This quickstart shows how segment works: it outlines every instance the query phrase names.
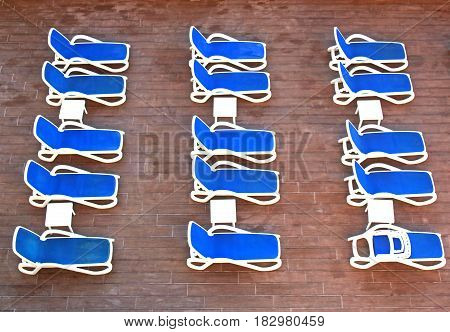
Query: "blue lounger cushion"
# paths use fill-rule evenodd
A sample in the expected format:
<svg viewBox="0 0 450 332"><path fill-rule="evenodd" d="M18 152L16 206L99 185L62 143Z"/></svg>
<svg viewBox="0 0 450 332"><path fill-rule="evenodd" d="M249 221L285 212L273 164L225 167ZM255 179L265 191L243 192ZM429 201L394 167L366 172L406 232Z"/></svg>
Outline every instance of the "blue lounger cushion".
<svg viewBox="0 0 450 332"><path fill-rule="evenodd" d="M442 243L440 238L437 234L431 233L426 233L406 232L410 242L411 251L411 255L407 258L414 259L441 258L443 255ZM377 235L373 237L373 246L375 255L382 255L392 254L393 249L397 251L402 249L402 244L400 238L393 238L393 242L394 248L392 248L389 239L387 235Z"/></svg>
<svg viewBox="0 0 450 332"><path fill-rule="evenodd" d="M425 151L425 143L422 135L420 132L408 131L397 132L393 131L389 132L371 132L360 134L356 128L351 122L347 120L346 124L349 136L356 147L361 153L368 154L374 152L382 152L388 154L420 153Z"/></svg>
<svg viewBox="0 0 450 332"><path fill-rule="evenodd" d="M93 129L70 129L61 131L51 122L42 116L38 116L35 121L34 130L37 139L42 143L48 146L52 149L73 149L79 151L116 151L121 148L123 140L122 132L115 130Z"/></svg>
<svg viewBox="0 0 450 332"><path fill-rule="evenodd" d="M199 84L200 84L207 90L212 91L216 89L224 89L236 92L264 91L269 89L270 85L269 76L267 73L259 72L225 72L209 74L207 70L196 60L193 61L193 73Z"/></svg>
<svg viewBox="0 0 450 332"><path fill-rule="evenodd" d="M41 264L79 265L88 264L88 265L103 264L111 261L112 249L112 244L109 239L101 238L77 237L68 237L48 238L42 241L38 235L23 227L17 227L15 233L13 245L13 249L16 254L30 262Z"/></svg>
<svg viewBox="0 0 450 332"><path fill-rule="evenodd" d="M264 260L275 259L280 256L280 248L279 239L276 235L270 234L233 233L225 233L209 235L207 231L194 222L190 222L189 227L189 244L197 253L205 258L217 259L221 258L235 260Z"/></svg>
<svg viewBox="0 0 450 332"><path fill-rule="evenodd" d="M67 76L49 62L45 62L43 68L43 81L51 88L62 94L75 92L86 95L101 96L106 96L111 95L113 96L124 93L125 89L125 79L123 76L115 75L79 75Z"/></svg>
<svg viewBox="0 0 450 332"><path fill-rule="evenodd" d="M344 37L337 27L335 30L335 36L336 42L339 46L342 51L348 59L351 59L359 57L363 57L374 60L402 60L406 58L406 52L403 44L395 42L353 42L347 43Z"/></svg>
<svg viewBox="0 0 450 332"><path fill-rule="evenodd" d="M194 27L191 27L190 32L190 39L191 43L203 56L208 58L213 57L222 57L235 60L265 59L265 46L263 43L242 41L212 41L208 42L205 37L201 34L199 30Z"/></svg>
<svg viewBox="0 0 450 332"><path fill-rule="evenodd" d="M194 162L194 173L195 179L199 181L207 190L211 191L224 190L236 193L256 194L273 193L278 192L278 174L272 171L245 169L224 169L214 170L205 162L199 157L195 157Z"/></svg>
<svg viewBox="0 0 450 332"><path fill-rule="evenodd" d="M75 58L82 58L90 61L107 62L124 61L128 59L129 55L129 48L127 44L121 43L93 42L89 42L71 43L65 36L55 29L51 28L49 34L49 45L55 53L68 60Z"/></svg>
<svg viewBox="0 0 450 332"><path fill-rule="evenodd" d="M32 190L36 190L43 195L49 196L54 195L61 195L74 198L109 198L117 195L118 183L118 177L108 174L84 173L60 173L53 175L45 168L33 161L28 161L25 171L25 182Z"/></svg>
<svg viewBox="0 0 450 332"><path fill-rule="evenodd" d="M433 194L435 191L432 177L429 172L419 171L386 171L366 173L359 163L354 162L354 171L358 182L368 194L374 195L381 193L387 193L397 195L410 195Z"/></svg>
<svg viewBox="0 0 450 332"><path fill-rule="evenodd" d="M342 63L339 63L341 76L342 79L351 92L356 93L363 91L371 91L379 93L400 93L412 91L412 84L409 75L401 73L377 73L359 74L351 75L347 70Z"/></svg>
<svg viewBox="0 0 450 332"><path fill-rule="evenodd" d="M199 117L194 116L193 123L193 131L194 135L203 146L210 150L217 150L224 149L236 152L263 152L272 151L275 147L275 140L274 133L269 131L259 130L222 129L212 131L209 126L204 123Z"/></svg>

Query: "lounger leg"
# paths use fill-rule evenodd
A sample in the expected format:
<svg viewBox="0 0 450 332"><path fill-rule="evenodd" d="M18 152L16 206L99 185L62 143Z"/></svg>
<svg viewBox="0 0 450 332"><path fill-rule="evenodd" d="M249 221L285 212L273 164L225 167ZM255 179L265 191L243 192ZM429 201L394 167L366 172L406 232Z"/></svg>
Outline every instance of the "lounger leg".
<svg viewBox="0 0 450 332"><path fill-rule="evenodd" d="M207 261L204 259L192 257L191 257L187 259L187 266L192 269L197 270L204 270L213 264L212 260L209 260Z"/></svg>
<svg viewBox="0 0 450 332"><path fill-rule="evenodd" d="M40 151L38 151L38 157L42 160L48 162L53 162L56 158L59 155L54 151L52 151L42 147Z"/></svg>
<svg viewBox="0 0 450 332"><path fill-rule="evenodd" d="M41 269L41 267L31 263L25 262L24 261L18 264L18 270L22 273L29 275L34 275L38 273Z"/></svg>
<svg viewBox="0 0 450 332"><path fill-rule="evenodd" d="M46 96L46 101L49 105L54 106L59 106L61 105L63 100L62 96L57 93L52 89L49 89L49 95Z"/></svg>

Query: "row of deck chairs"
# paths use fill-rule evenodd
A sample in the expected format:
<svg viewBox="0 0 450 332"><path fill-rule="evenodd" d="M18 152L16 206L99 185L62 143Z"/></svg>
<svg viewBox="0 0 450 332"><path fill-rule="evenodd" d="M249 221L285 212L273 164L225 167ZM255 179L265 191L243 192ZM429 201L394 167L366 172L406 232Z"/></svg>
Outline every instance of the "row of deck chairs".
<svg viewBox="0 0 450 332"><path fill-rule="evenodd" d="M428 158L423 133L415 131L395 131L379 125L367 125L358 129L347 119L346 124L347 136L340 140L344 153L341 160L344 165L352 167L353 175L344 179L348 182L349 195L346 202L353 206L365 206L371 200L397 200L417 206L432 204L437 198L432 173L427 171L405 170L386 164L376 162L363 167L362 165L381 158L408 165L419 164ZM410 102L414 97L409 75L403 74L378 72L373 67L391 72L404 70L408 64L404 44L391 42L379 42L360 34L353 35L345 39L336 27L334 30L336 45L329 48L332 58L329 65L332 70L338 70L341 77L333 81L336 87L336 93L333 99L337 104L346 105L356 98L365 97L377 97L398 104ZM352 243L353 256L350 260L351 266L361 269L367 269L381 262L396 262L424 270L430 270L442 267L446 262L440 233L413 232L391 224L380 224L368 229L365 233L349 238ZM358 244L364 241L368 246L368 253L361 253ZM369 74L352 75L360 70L367 70ZM356 43L355 39L363 39ZM401 95L403 99L395 99Z"/></svg>
<svg viewBox="0 0 450 332"><path fill-rule="evenodd" d="M46 62L43 67L42 76L44 82L49 88L49 95L46 99L49 104L55 106L60 105L66 100L80 100L87 99L110 106L119 105L125 101L125 87L126 77L100 74L77 66L90 65L93 69L114 72L120 72L128 69L129 45L121 43L108 43L83 35L76 36L70 41L55 29L51 29L48 38L49 45L56 55L53 63ZM41 236L19 225L15 230L13 238L13 251L22 260L18 267L22 273L33 275L43 268L59 268L92 275L101 275L112 271L113 239L98 237L88 237L74 233L71 227L66 231L49 227ZM32 191L29 201L31 205L42 208L57 202L72 202L99 209L113 208L117 203L118 183L119 176L114 174L94 173L67 165L59 165L50 170L30 159L25 166L24 181ZM96 129L86 125L81 121L63 121L59 127L39 114L34 122L33 133L42 146L37 156L43 161L52 162L60 155L78 155L104 163L112 163L121 160L124 132L118 130ZM110 102L111 98L116 98L116 102Z"/></svg>
<svg viewBox="0 0 450 332"><path fill-rule="evenodd" d="M224 159L224 157L233 157L259 164L271 163L276 157L276 148L275 133L271 131L246 129L232 122L216 121L211 127L195 115L192 120L192 135L194 139L194 148L191 154L192 160L192 174L194 181L194 189L191 193L191 197L195 202L206 203L217 197L234 197L260 205L274 204L280 199L279 190L279 172L268 170L251 169L234 162ZM189 64L192 71L193 91L190 99L195 102L205 103L211 96L234 96L252 102L262 102L270 98L269 73L254 72L263 69L267 65L265 43L240 41L222 34L213 34L206 38L194 27L190 27L190 36L192 58ZM216 225L212 219L213 225L208 231L192 220L188 227L188 243L190 250L190 256L187 260L188 267L197 270L203 270L216 263L228 263L245 267L258 271L273 271L281 266L281 251L279 234L253 233L228 225ZM218 160L210 165L211 160Z"/></svg>

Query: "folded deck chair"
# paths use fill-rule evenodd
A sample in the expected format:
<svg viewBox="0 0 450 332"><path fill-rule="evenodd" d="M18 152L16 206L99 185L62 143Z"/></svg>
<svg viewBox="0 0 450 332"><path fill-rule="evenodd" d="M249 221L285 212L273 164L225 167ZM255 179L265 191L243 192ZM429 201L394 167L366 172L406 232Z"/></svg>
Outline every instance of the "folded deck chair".
<svg viewBox="0 0 450 332"><path fill-rule="evenodd" d="M229 161L219 161L210 166L199 157L197 155L193 160L192 173L194 180L194 191L191 192L191 197L194 201L204 203L216 196L228 196L240 198L247 201L261 205L268 205L276 203L280 199L279 188L279 173L274 171L264 170L256 170L250 169Z"/></svg>
<svg viewBox="0 0 450 332"><path fill-rule="evenodd" d="M47 230L40 236L24 227L18 226L15 230L12 245L13 251L22 261L18 266L19 271L25 274L34 275L43 268L59 268L91 275L101 275L109 273L112 269L113 239L97 237L87 237L66 231L56 230Z"/></svg>
<svg viewBox="0 0 450 332"><path fill-rule="evenodd" d="M240 72L235 68L222 64L217 64L213 66L208 70L204 67L196 60L191 60L190 65L192 73L193 91L190 96L192 101L199 103L204 103L212 96L235 96L254 103L259 103L268 100L271 96L269 74L264 72ZM222 70L218 72L215 69Z"/></svg>
<svg viewBox="0 0 450 332"><path fill-rule="evenodd" d="M441 235L437 233L419 232L413 232L393 225L385 224L381 224L373 227L361 235L355 236L348 239L352 244L353 256L350 260L350 264L354 267L360 269L367 269L381 262L395 262L400 263L423 270L433 270L445 266L446 262ZM358 250L358 241L366 240L368 247L368 253L361 255Z"/></svg>
<svg viewBox="0 0 450 332"><path fill-rule="evenodd" d="M51 122L42 116L37 116L34 125L33 133L36 138L41 144L41 149L38 153L39 159L49 162L53 162L58 155L80 155L98 161L105 163L112 163L122 159L122 154L123 138L124 132L116 130L97 129L78 122L70 121L66 121L58 128ZM76 129L64 129L68 126L76 127Z"/></svg>
<svg viewBox="0 0 450 332"><path fill-rule="evenodd" d="M45 98L48 104L54 106L59 106L64 99L88 99L101 104L109 106L117 106L123 104L126 99L126 77L117 75L101 75L85 69L76 67L70 68L65 74L48 62L45 62L42 69L42 78L44 82L49 88L49 95ZM70 75L74 73L80 74Z"/></svg>
<svg viewBox="0 0 450 332"><path fill-rule="evenodd" d="M206 38L193 26L191 26L189 35L191 44L192 58L197 60L205 67L211 63L221 63L226 62L246 70L256 71L261 70L267 65L266 56L266 45L260 42L246 41L240 41L220 33L215 33Z"/></svg>
<svg viewBox="0 0 450 332"><path fill-rule="evenodd" d="M192 122L192 132L194 140L194 150L191 154L192 157L200 155L205 162L213 156L224 155L229 155L239 157L257 163L268 163L276 159L275 144L275 133L270 131L260 130L250 130L228 122L217 122L210 129L199 117L194 116ZM218 127L224 127L227 129L215 129Z"/></svg>
<svg viewBox="0 0 450 332"><path fill-rule="evenodd" d="M335 88L335 94L332 100L339 105L347 105L357 98L370 97L377 97L396 104L404 104L409 102L414 99L414 94L410 76L402 73L381 73L371 68L363 66L356 67L349 72L342 64L339 64L339 69L340 77L331 81ZM359 71L363 71L365 73L354 74Z"/></svg>
<svg viewBox="0 0 450 332"><path fill-rule="evenodd" d="M26 184L33 192L29 199L30 204L37 207L45 207L49 202L58 201L69 201L100 209L111 208L117 204L118 181L119 176L110 174L92 173L76 168L70 166L60 165L56 166L50 171L30 159L26 165L24 175L24 180Z"/></svg>
<svg viewBox="0 0 450 332"><path fill-rule="evenodd" d="M55 59L52 64L57 67L62 67L61 70L66 71L70 65L82 65L89 64L110 72L121 72L127 69L129 65L129 53L130 45L124 43L106 42L84 35L76 35L70 41L62 34L57 30L51 27L48 37L48 44L55 54Z"/></svg>
<svg viewBox="0 0 450 332"><path fill-rule="evenodd" d="M281 251L280 246L280 239L279 235L264 233L252 233L230 226L216 226L207 231L191 220L188 227L188 242L191 257L187 259L187 266L196 270L203 270L216 263L226 263L233 264L259 271L272 271L278 269L282 263L280 256Z"/></svg>
<svg viewBox="0 0 450 332"><path fill-rule="evenodd" d="M376 41L368 37L361 34L354 34L345 39L337 27L334 27L334 34L336 45L329 47L328 50L331 54L331 60L328 66L333 70L338 71L340 62L346 67L355 64L367 64L374 65L391 72L403 71L408 65L407 56L404 44L397 42L388 42ZM358 38L361 41L353 41Z"/></svg>
<svg viewBox="0 0 450 332"><path fill-rule="evenodd" d="M389 165L378 163L372 164L364 169L354 160L353 165L353 175L344 180L348 181L349 193L347 197L347 203L353 206L364 206L368 199L394 199L417 206L422 206L431 204L437 199L432 174L425 171L401 170L395 167ZM375 171L371 171L377 168L381 170Z"/></svg>
<svg viewBox="0 0 450 332"><path fill-rule="evenodd" d="M352 166L352 160L356 160L360 163L368 159L375 158L388 158L406 164L418 164L426 160L428 156L425 145L424 139L421 132L407 131L393 131L387 128L376 125L368 125L364 126L358 130L348 119L346 122L347 137L338 140L343 146L344 154L341 159L342 163L348 166Z"/></svg>

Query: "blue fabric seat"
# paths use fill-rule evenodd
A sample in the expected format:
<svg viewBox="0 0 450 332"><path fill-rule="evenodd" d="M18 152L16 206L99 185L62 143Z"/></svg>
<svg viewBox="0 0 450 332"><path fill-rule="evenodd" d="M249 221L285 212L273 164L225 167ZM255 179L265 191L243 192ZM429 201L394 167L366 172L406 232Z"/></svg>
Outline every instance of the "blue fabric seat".
<svg viewBox="0 0 450 332"><path fill-rule="evenodd" d="M198 29L192 26L190 30L190 37L191 45L195 47L204 57L209 58L220 57L232 60L260 60L265 59L266 52L264 43L243 41L209 41L202 35Z"/></svg>
<svg viewBox="0 0 450 332"><path fill-rule="evenodd" d="M192 255L187 264L192 268L197 269L204 269L214 263L228 263L235 264L258 270L272 270L281 266L280 255L280 244L278 235L261 233L248 233L235 228L228 229L229 232L211 234L196 223L191 221L188 228L188 242ZM271 263L276 264L266 268L255 265L256 262L261 263Z"/></svg>
<svg viewBox="0 0 450 332"><path fill-rule="evenodd" d="M24 177L25 182L33 191L33 196L30 197L30 203L36 206L41 207L45 206L50 200L70 200L82 204L98 208L106 208L111 207L117 204L118 176L109 174L103 174L91 173L65 166L56 166L60 169L67 169L69 172L53 174L43 167L30 159L26 165ZM92 202L93 200L108 201L113 201L109 204L96 204ZM35 201L44 201L43 206ZM74 170L77 172L69 173Z"/></svg>
<svg viewBox="0 0 450 332"><path fill-rule="evenodd" d="M39 153L39 157L46 161L53 161L58 154L79 154L98 161L107 162L114 162L121 158L122 154L121 150L123 142L123 132L115 130L93 129L95 128L85 129L86 126L80 125L82 128L60 130L51 122L42 116L37 116L34 125L34 135L41 144L45 146ZM100 154L116 155L119 157L107 158L103 158L99 156ZM46 157L48 155L51 157Z"/></svg>
<svg viewBox="0 0 450 332"><path fill-rule="evenodd" d="M83 237L70 232L71 237L51 237L42 239L36 234L25 228L19 226L16 228L13 240L13 250L22 260L22 265L18 265L21 272L32 274L37 273L41 268L50 267L58 267L79 272L91 274L103 274L109 272L111 268L112 248L112 240L104 238ZM83 270L87 267L103 267L106 269L99 271ZM28 267L22 271L21 267Z"/></svg>

